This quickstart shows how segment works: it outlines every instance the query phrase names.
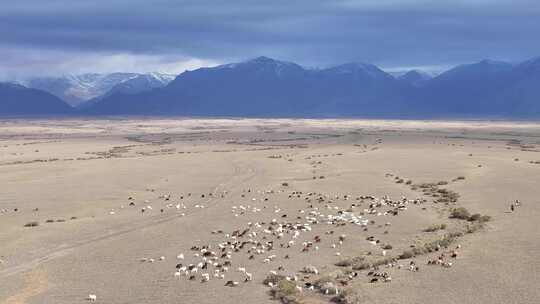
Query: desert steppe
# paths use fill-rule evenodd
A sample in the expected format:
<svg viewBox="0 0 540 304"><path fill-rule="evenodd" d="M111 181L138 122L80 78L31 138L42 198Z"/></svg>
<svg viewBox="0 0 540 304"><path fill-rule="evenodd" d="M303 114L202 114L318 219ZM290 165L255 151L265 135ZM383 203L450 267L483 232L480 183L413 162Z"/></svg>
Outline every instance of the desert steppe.
<svg viewBox="0 0 540 304"><path fill-rule="evenodd" d="M482 121L410 121L376 120L135 118L127 117L106 119L5 119L0 121L0 303L69 304L90 302L89 295L96 296L96 303L277 303L281 300L302 303L502 303L540 303L540 124L532 122ZM470 212L464 216L451 215L457 210Z"/></svg>

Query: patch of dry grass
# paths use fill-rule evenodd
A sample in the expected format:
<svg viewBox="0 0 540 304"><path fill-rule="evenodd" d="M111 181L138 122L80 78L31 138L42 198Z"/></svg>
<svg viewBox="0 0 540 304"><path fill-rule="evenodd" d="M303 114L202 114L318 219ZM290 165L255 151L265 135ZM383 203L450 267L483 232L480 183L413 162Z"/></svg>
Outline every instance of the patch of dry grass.
<svg viewBox="0 0 540 304"><path fill-rule="evenodd" d="M441 230L445 230L447 226L443 223L441 224L435 224L431 225L423 230L425 232L435 232Z"/></svg>

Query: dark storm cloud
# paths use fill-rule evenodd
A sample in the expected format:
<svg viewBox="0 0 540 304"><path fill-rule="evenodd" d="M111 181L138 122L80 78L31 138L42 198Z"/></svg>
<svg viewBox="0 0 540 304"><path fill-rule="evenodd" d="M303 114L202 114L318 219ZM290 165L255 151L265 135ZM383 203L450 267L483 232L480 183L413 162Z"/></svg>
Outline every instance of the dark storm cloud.
<svg viewBox="0 0 540 304"><path fill-rule="evenodd" d="M366 61L389 67L433 65L447 65L487 58L506 60L520 60L540 55L540 39L535 38L540 34L540 1L524 0L417 1L379 0L340 1L324 0L270 0L260 1L250 0L196 1L160 0L93 0L20 0L15 3L0 3L0 55L3 48L34 53L48 51L66 56L97 56L101 54L129 54L133 56L158 56L163 60L199 59L210 62L223 62L264 55L296 61L304 64L321 66L348 61ZM46 58L54 62L63 58ZM0 66L5 65L0 57Z"/></svg>

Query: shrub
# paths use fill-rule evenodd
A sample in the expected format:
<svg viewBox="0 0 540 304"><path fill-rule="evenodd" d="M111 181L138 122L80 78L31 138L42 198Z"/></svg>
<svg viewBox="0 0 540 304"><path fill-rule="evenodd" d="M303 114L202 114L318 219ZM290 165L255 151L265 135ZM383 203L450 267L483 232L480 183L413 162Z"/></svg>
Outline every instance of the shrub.
<svg viewBox="0 0 540 304"><path fill-rule="evenodd" d="M491 220L491 216L485 215L483 215L477 220L482 223L487 222Z"/></svg>
<svg viewBox="0 0 540 304"><path fill-rule="evenodd" d="M471 216L469 212L466 208L462 207L458 207L460 208L455 208L451 211L450 218L460 219L464 220L468 220L470 217Z"/></svg>
<svg viewBox="0 0 540 304"><path fill-rule="evenodd" d="M467 225L466 229L466 233L468 233L468 234L476 232L484 227L484 224L480 222L476 222L470 225Z"/></svg>
<svg viewBox="0 0 540 304"><path fill-rule="evenodd" d="M295 295L299 292L296 288L296 284L293 282L289 281L285 279L283 279L278 282L276 287L271 290L271 294L275 299L279 299L280 300L284 303L297 303L299 302L295 299Z"/></svg>
<svg viewBox="0 0 540 304"><path fill-rule="evenodd" d="M486 215L482 215L478 213L471 215L468 220L472 222L477 221L483 223L483 222L487 222L491 220L491 217Z"/></svg>
<svg viewBox="0 0 540 304"><path fill-rule="evenodd" d="M372 264L372 266L377 266L386 265L394 261L394 258L392 257L387 257L376 260Z"/></svg>
<svg viewBox="0 0 540 304"><path fill-rule="evenodd" d="M39 226L39 222L35 221L31 221L33 222L29 222L24 225L24 227L34 227Z"/></svg>
<svg viewBox="0 0 540 304"><path fill-rule="evenodd" d="M422 231L427 232L434 232L439 230L443 230L446 229L446 224L442 223L444 224L437 224L431 225Z"/></svg>
<svg viewBox="0 0 540 304"><path fill-rule="evenodd" d="M360 262L352 265L352 269L355 270L363 270L367 269L371 267L371 264L367 262Z"/></svg>
<svg viewBox="0 0 540 304"><path fill-rule="evenodd" d="M263 284L266 285L268 285L268 283L272 283L273 285L277 285L279 281L286 279L284 275L270 274L263 280Z"/></svg>
<svg viewBox="0 0 540 304"><path fill-rule="evenodd" d="M46 223L53 223L56 221L52 219L48 219L47 218Z"/></svg>
<svg viewBox="0 0 540 304"><path fill-rule="evenodd" d="M408 250L404 251L400 256L399 254L399 259L408 259L414 257L415 254L411 250Z"/></svg>
<svg viewBox="0 0 540 304"><path fill-rule="evenodd" d="M336 296L332 298L332 302L341 304L345 304L360 303L360 301L357 296L353 288L346 288L348 289L343 290Z"/></svg>
<svg viewBox="0 0 540 304"><path fill-rule="evenodd" d="M337 262L335 265L337 266L344 267L349 267L355 265L353 264L361 263L366 258L360 257L356 257L352 258L347 258Z"/></svg>
<svg viewBox="0 0 540 304"><path fill-rule="evenodd" d="M477 213L472 215L468 218L468 221L476 221L480 219L481 215Z"/></svg>
<svg viewBox="0 0 540 304"><path fill-rule="evenodd" d="M328 275L324 276L315 281L315 286L319 288L323 286L324 284L328 283L332 283L333 281L332 277Z"/></svg>

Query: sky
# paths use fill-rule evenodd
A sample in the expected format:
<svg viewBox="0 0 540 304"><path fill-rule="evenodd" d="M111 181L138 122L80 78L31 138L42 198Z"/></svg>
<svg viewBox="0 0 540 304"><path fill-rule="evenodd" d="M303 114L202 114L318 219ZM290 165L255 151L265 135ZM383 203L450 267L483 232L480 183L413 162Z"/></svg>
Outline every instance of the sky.
<svg viewBox="0 0 540 304"><path fill-rule="evenodd" d="M347 62L373 63L388 71L397 71L416 68L436 72L459 64L488 59L517 62L540 56L540 0L419 0L151 0L0 0L0 79L13 79L49 75L123 71L136 72L158 71L176 74L188 69L240 61L263 55L273 58L295 62L308 67L325 67Z"/></svg>

